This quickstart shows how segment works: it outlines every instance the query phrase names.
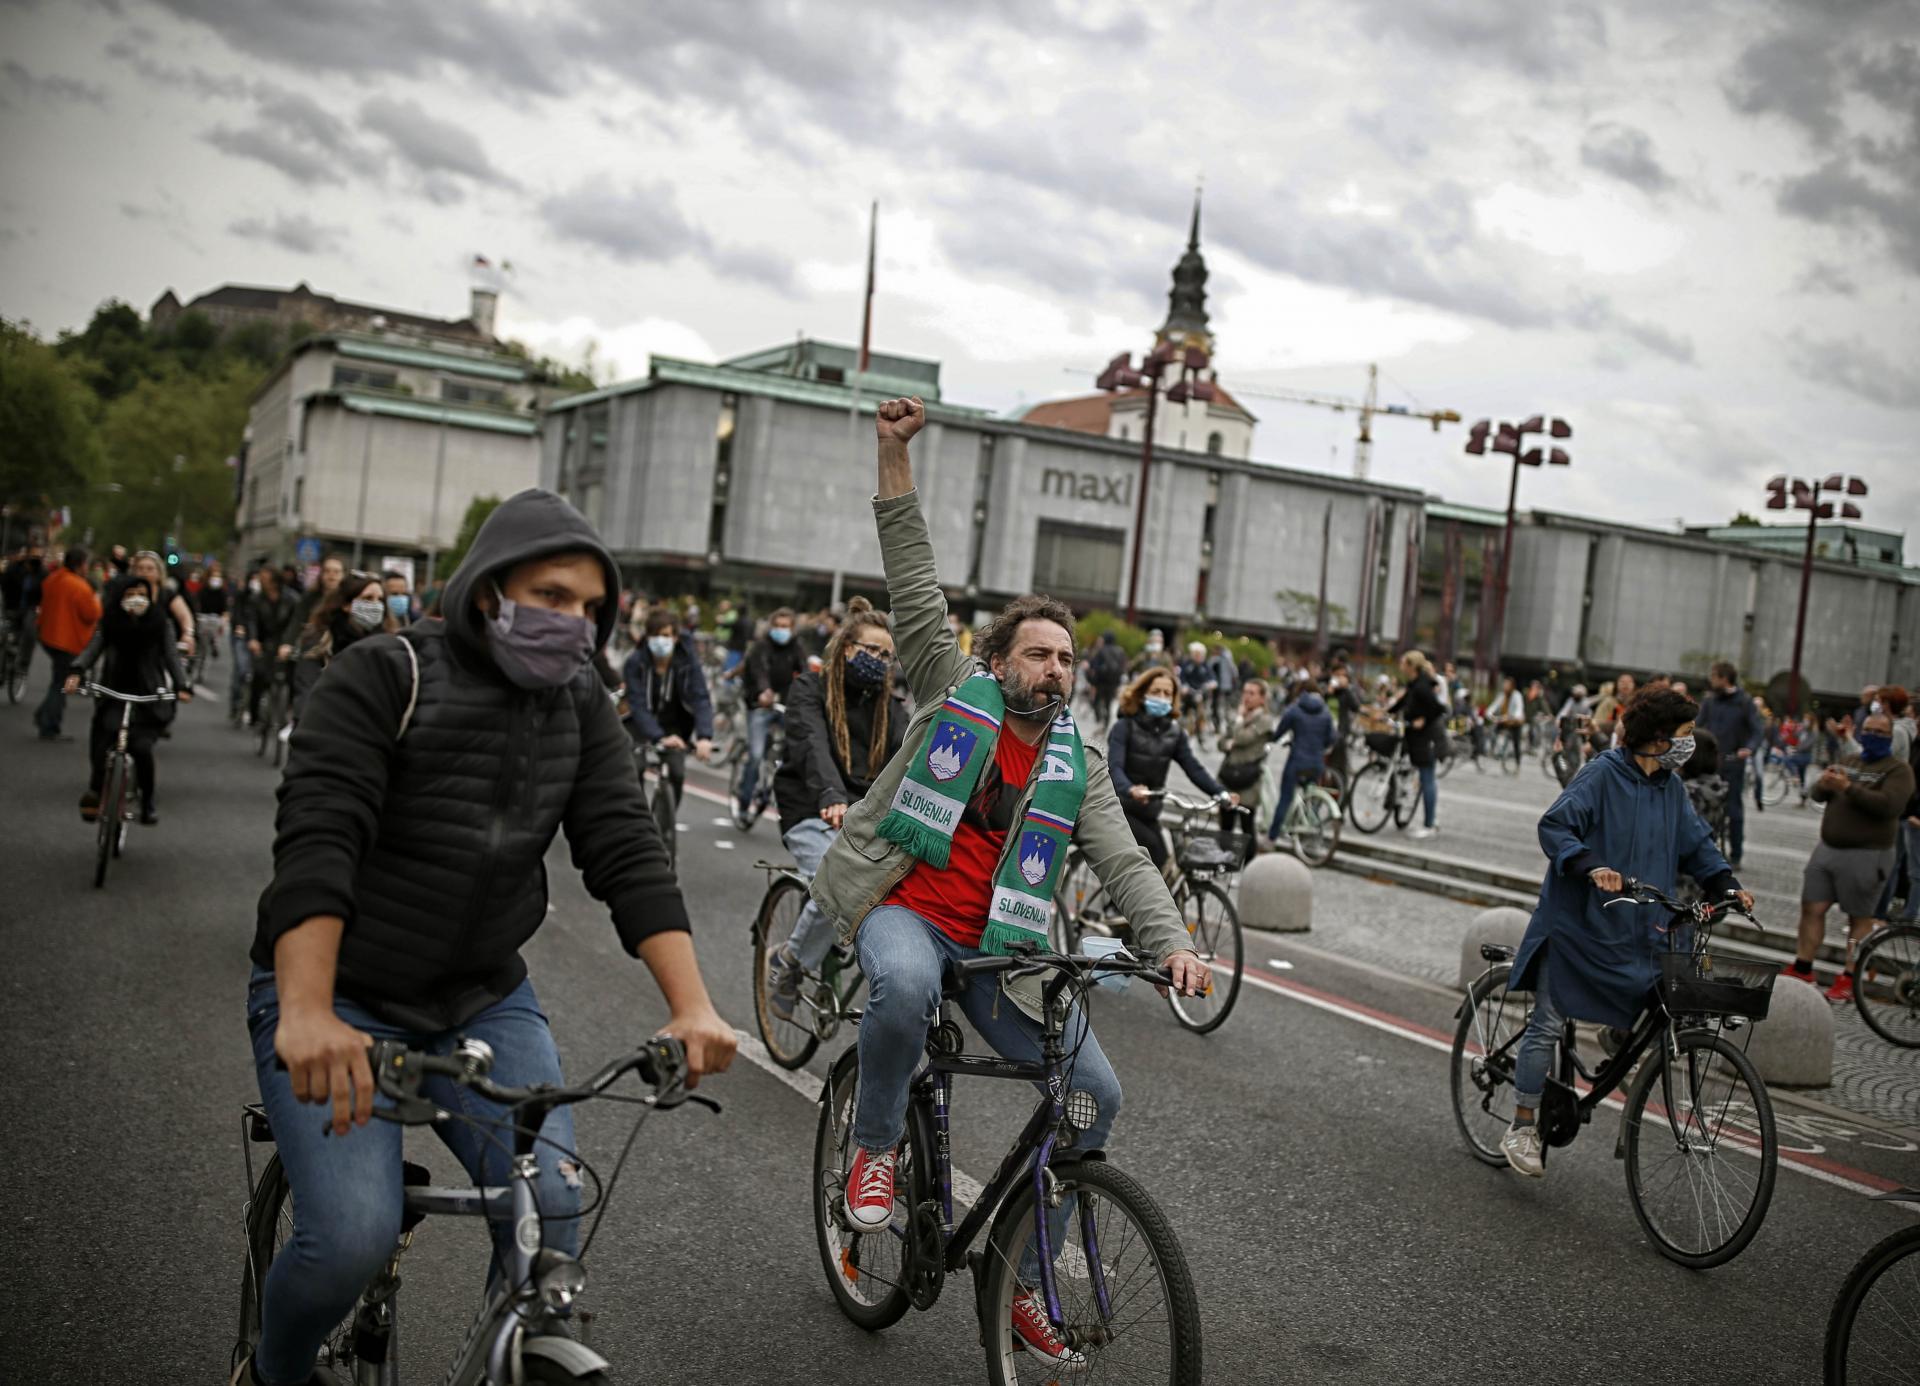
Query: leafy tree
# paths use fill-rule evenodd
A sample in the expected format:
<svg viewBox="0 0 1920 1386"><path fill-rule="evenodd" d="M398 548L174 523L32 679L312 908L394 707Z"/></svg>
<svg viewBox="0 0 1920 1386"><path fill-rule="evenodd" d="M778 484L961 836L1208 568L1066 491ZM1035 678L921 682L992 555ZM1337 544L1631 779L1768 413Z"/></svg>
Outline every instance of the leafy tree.
<svg viewBox="0 0 1920 1386"><path fill-rule="evenodd" d="M0 501L35 509L66 503L85 483L95 464L98 448L93 419L93 399L82 380L59 354L23 327L0 319Z"/></svg>
<svg viewBox="0 0 1920 1386"><path fill-rule="evenodd" d="M1729 522L1729 527L1763 527L1763 522L1747 512L1742 511L1737 513Z"/></svg>
<svg viewBox="0 0 1920 1386"><path fill-rule="evenodd" d="M76 366L103 402L120 397L151 372L153 356L144 325L137 311L120 300L109 300L98 308L86 328L80 334L62 333L56 349Z"/></svg>
<svg viewBox="0 0 1920 1386"><path fill-rule="evenodd" d="M481 527L492 513L503 501L500 496L485 496L472 499L464 516L454 544L439 555L436 567L436 582L443 585L464 560Z"/></svg>

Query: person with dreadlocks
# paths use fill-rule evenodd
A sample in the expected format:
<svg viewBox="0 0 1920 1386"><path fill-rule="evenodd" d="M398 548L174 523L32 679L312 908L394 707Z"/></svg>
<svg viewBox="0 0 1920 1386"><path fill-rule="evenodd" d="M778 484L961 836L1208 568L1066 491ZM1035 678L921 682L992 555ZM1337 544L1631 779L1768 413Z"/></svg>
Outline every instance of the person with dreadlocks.
<svg viewBox="0 0 1920 1386"><path fill-rule="evenodd" d="M71 695L89 678L117 692L142 696L176 690L179 701L191 702L192 692L185 679L162 584L137 571L114 580L102 600L103 615L85 649L74 659L63 689ZM103 696L96 702L91 730L88 787L79 800L80 815L90 823L98 818L107 760L124 716L129 730L128 745L134 764L142 824L156 824L154 744L176 714L173 702L127 705Z"/></svg>
<svg viewBox="0 0 1920 1386"><path fill-rule="evenodd" d="M848 605L846 619L824 652L821 671L803 674L791 684L787 701L787 747L774 784L784 843L809 882L837 836L849 805L861 798L901 744L909 719L904 708L904 690L896 689L893 676L895 650L890 619L857 596ZM785 944L770 951L768 986L770 1008L783 1019L791 1019L804 974L819 971L834 941L833 923L810 898Z"/></svg>

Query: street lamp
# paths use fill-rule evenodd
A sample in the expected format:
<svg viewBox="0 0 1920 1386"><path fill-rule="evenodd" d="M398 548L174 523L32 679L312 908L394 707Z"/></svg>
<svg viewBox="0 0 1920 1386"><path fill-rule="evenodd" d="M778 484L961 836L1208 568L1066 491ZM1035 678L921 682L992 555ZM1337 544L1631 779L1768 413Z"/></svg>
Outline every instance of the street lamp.
<svg viewBox="0 0 1920 1386"><path fill-rule="evenodd" d="M1836 473L1824 479L1805 479L1777 476L1766 483L1769 496L1766 508L1775 510L1802 509L1808 511L1808 528L1803 561L1788 694L1788 715L1800 712L1799 704L1804 633L1810 587L1817 520L1835 517L1836 503L1819 499L1823 491L1839 496L1865 497L1868 493L1867 483L1859 478ZM1850 501L1841 501L1837 512L1842 519L1861 519L1861 509Z"/></svg>
<svg viewBox="0 0 1920 1386"><path fill-rule="evenodd" d="M1515 524L1518 477L1521 466L1570 465L1570 456L1562 447L1526 448L1525 439L1528 434L1543 434L1554 440L1570 439L1572 430L1566 420L1556 417L1548 422L1542 415L1533 415L1517 425L1502 421L1495 430L1490 420L1480 420L1471 426L1465 452L1481 456L1490 450L1513 458L1494 610L1490 624L1484 622L1484 671L1490 680L1497 678L1508 596Z"/></svg>
<svg viewBox="0 0 1920 1386"><path fill-rule="evenodd" d="M1130 352L1117 355L1095 380L1100 390L1145 389L1147 399L1126 605L1126 622L1136 625L1138 589L1157 403L1163 388L1169 403L1183 404L1190 400L1211 401L1217 397L1217 388L1199 375L1209 364L1209 354L1199 346L1177 347L1163 339L1144 357L1138 370L1132 366ZM1169 366L1175 371L1171 384L1162 386Z"/></svg>

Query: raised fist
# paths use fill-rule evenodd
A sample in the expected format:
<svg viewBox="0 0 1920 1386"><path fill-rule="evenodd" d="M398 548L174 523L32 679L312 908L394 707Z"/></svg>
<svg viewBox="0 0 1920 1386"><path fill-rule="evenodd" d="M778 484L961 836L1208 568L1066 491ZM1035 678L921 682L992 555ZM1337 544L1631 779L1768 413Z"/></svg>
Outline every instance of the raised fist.
<svg viewBox="0 0 1920 1386"><path fill-rule="evenodd" d="M923 402L918 396L881 402L876 411L876 429L878 438L883 441L892 440L903 444L913 437L925 423L925 411Z"/></svg>

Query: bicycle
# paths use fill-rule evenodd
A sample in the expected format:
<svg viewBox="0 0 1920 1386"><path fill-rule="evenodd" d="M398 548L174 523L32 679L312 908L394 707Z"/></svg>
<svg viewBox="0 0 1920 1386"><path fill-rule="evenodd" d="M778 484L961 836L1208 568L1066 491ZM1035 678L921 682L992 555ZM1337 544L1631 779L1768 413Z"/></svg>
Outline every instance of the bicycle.
<svg viewBox="0 0 1920 1386"><path fill-rule="evenodd" d="M1823 1356L1825 1386L1850 1386L1879 1381L1910 1384L1920 1372L1914 1349L1915 1309L1920 1303L1920 1223L1896 1231L1871 1248L1847 1274L1830 1312ZM1873 1196L1878 1201L1920 1203L1920 1189L1904 1188Z"/></svg>
<svg viewBox="0 0 1920 1386"><path fill-rule="evenodd" d="M1494 757L1502 772L1511 778L1520 775L1523 763L1523 755L1520 743L1521 727L1516 723L1502 723L1496 725L1492 731L1495 746Z"/></svg>
<svg viewBox="0 0 1920 1386"><path fill-rule="evenodd" d="M1166 996L1176 1021L1193 1033L1206 1034L1224 1024L1237 999L1242 981L1243 931L1236 907L1220 880L1237 872L1251 844L1250 832L1217 828L1213 820L1219 804L1211 800L1189 799L1162 789L1151 793L1178 811L1169 829L1174 845L1168 889L1188 931L1194 952L1213 970L1214 983L1204 996L1183 996L1171 988ZM1054 898L1053 941L1060 954L1074 954L1088 933L1111 938L1129 938L1129 925L1077 848L1070 854Z"/></svg>
<svg viewBox="0 0 1920 1386"><path fill-rule="evenodd" d="M1075 1049L1065 1039L1073 992L1084 1001L1097 974L1170 984L1170 975L1129 957L1066 956L1027 946L1012 956L990 955L951 964L943 977L942 1000L926 1041L927 1063L913 1079L895 1176L896 1208L890 1224L871 1232L856 1227L844 1210L858 1080L858 1045L837 1059L825 1086L815 1145L813 1210L818 1250L836 1303L849 1320L870 1333L886 1329L914 1308L931 1309L949 1275L968 1270L991 1382L1006 1383L1141 1377L1184 1384L1201 1381L1202 1347L1197 1295L1171 1222L1142 1186L1095 1151L1080 1151L1074 1143L1099 1117L1092 1094L1071 1089ZM963 1074L1033 1083L1043 1090L1039 1102L999 1166L956 1226L950 1144L952 1077ZM971 980L1007 972L1046 976L1042 1054L1038 1063L967 1054L951 1004ZM1014 1300L1032 1287L1076 1361L1050 1364L1028 1356L1010 1324ZM984 1252L970 1247L991 1222ZM1021 1271L1031 1243L1031 1270ZM1036 1207L1055 1211L1036 1220Z"/></svg>
<svg viewBox="0 0 1920 1386"><path fill-rule="evenodd" d="M818 972L804 971L792 1020L782 1018L770 1008L769 965L773 952L787 942L808 897L809 882L796 868L759 859L753 867L767 873L768 885L750 927L753 949L755 1015L762 1040L774 1061L787 1069L800 1069L813 1055L820 1044L830 1042L845 1023L859 1016L853 1004L865 980L853 947L836 940Z"/></svg>
<svg viewBox="0 0 1920 1386"><path fill-rule="evenodd" d="M653 818L668 856L670 868L677 869L678 824L677 815L678 807L661 752L653 744L635 743L635 756L639 763L638 769L649 814Z"/></svg>
<svg viewBox="0 0 1920 1386"><path fill-rule="evenodd" d="M17 704L24 695L29 673L31 650L25 643L20 625L12 621L0 620L0 683L4 684L9 702Z"/></svg>
<svg viewBox="0 0 1920 1386"><path fill-rule="evenodd" d="M751 802L743 809L741 805L740 787L743 781L748 755L748 741L744 734L736 735L731 752L728 791L729 814L736 829L743 832L749 831L772 804L775 779L785 753L784 703L775 701L770 710L775 714L769 726L765 752L760 763Z"/></svg>
<svg viewBox="0 0 1920 1386"><path fill-rule="evenodd" d="M83 686L89 696L112 698L122 704L121 718L108 753L96 820L96 858L93 883L96 888L103 887L110 861L123 855L127 837L127 824L135 816L128 790L134 778L134 769L128 744L132 705L174 701L178 695L171 689L145 695L123 693L91 681Z"/></svg>
<svg viewBox="0 0 1920 1386"><path fill-rule="evenodd" d="M265 757L271 747L272 755L271 764L277 769L283 764L287 746L279 733L288 723L290 707L292 662L289 657L276 655L271 669L266 676L269 682L264 708L255 725L256 756ZM267 658L264 652L258 658Z"/></svg>
<svg viewBox="0 0 1920 1386"><path fill-rule="evenodd" d="M1397 722L1390 732L1371 731L1364 734L1365 744L1370 753L1369 759L1354 776L1346 801L1348 816L1358 830L1370 834L1379 832L1391 818L1397 828L1407 827L1420 801L1418 774L1406 755L1402 727Z"/></svg>
<svg viewBox="0 0 1920 1386"><path fill-rule="evenodd" d="M1882 1039L1900 1048L1920 1048L1920 925L1893 922L1876 929L1856 946L1854 965L1854 1001L1863 1021Z"/></svg>
<svg viewBox="0 0 1920 1386"><path fill-rule="evenodd" d="M1771 1099L1748 1056L1725 1035L1767 1014L1775 977L1773 967L1716 957L1709 950L1713 925L1729 912L1747 915L1735 901L1684 903L1632 878L1608 905L1659 905L1692 940L1661 955L1661 978L1627 1040L1595 1073L1576 1054L1574 1024L1569 1020L1537 1114L1546 1152L1572 1143L1598 1106L1630 1078L1614 1155L1624 1161L1630 1202L1644 1232L1660 1254L1682 1266L1702 1270L1727 1263L1752 1241L1766 1215L1777 1173L1778 1147ZM1479 951L1490 966L1470 987L1460 1007L1452 1049L1450 1084L1455 1120L1474 1157L1493 1167L1508 1166L1499 1141L1512 1123L1515 1053L1529 1014L1507 989L1514 947L1484 943ZM1745 1177L1736 1159L1758 1159L1758 1177Z"/></svg>
<svg viewBox="0 0 1920 1386"><path fill-rule="evenodd" d="M1309 780L1304 778L1297 784L1279 832L1286 837L1295 853L1305 864L1316 867L1328 864L1337 850L1343 813L1339 798L1325 786L1324 779L1329 776L1337 777L1337 772L1323 770ZM1282 775L1291 773L1283 753L1280 757Z"/></svg>
<svg viewBox="0 0 1920 1386"><path fill-rule="evenodd" d="M678 1040L659 1038L609 1063L582 1085L505 1088L489 1080L493 1051L481 1041L460 1039L451 1054L428 1054L395 1041L375 1042L370 1051L377 1089L392 1105L375 1105L374 1117L410 1126L473 1119L445 1109L421 1094L423 1079L443 1077L508 1109L512 1135L513 1167L506 1187L463 1188L433 1187L426 1167L406 1162L403 1228L389 1259L321 1349L321 1361L357 1386L399 1386L399 1264L422 1220L437 1214L511 1219L517 1233L504 1273L490 1281L485 1302L443 1379L450 1386L505 1386L509 1383L605 1386L608 1363L563 1326L585 1287L585 1258L639 1127L649 1113L693 1101L718 1112L718 1103L685 1089L686 1056ZM594 1178L593 1220L575 1256L550 1245L536 1197L540 1129L553 1109L601 1097L645 1106L611 1175L604 1185L574 1151L559 1152ZM262 1104L245 1104L242 1119L249 1191L245 1217L247 1249L242 1272L239 1329L230 1360L235 1367L259 1341L261 1286L291 1232L290 1188L277 1151L253 1179L251 1145L274 1139ZM654 1092L638 1097L607 1092L628 1072L638 1073Z"/></svg>

